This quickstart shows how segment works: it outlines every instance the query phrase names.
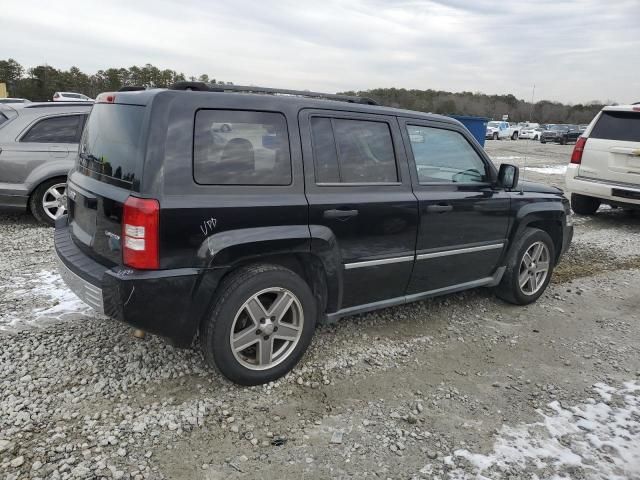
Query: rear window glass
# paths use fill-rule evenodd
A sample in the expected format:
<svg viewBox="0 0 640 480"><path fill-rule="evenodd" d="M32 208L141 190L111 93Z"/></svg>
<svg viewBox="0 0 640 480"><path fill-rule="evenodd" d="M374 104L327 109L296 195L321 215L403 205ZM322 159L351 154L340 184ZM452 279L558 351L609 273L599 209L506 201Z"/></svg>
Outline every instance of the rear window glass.
<svg viewBox="0 0 640 480"><path fill-rule="evenodd" d="M84 115L68 115L62 116L51 117L40 120L28 130L26 134L20 139L21 142L44 143L78 143L80 139L84 119Z"/></svg>
<svg viewBox="0 0 640 480"><path fill-rule="evenodd" d="M265 112L214 110L201 110L196 113L195 123L193 160L194 164L194 177L197 183L219 185L287 185L291 183L292 176L286 120L282 114Z"/></svg>
<svg viewBox="0 0 640 480"><path fill-rule="evenodd" d="M82 172L90 176L100 179L111 179L117 184L129 185L137 180L140 173L143 151L143 144L141 136L143 119L145 111L144 107L133 105L105 104L99 104L94 106L86 123L80 144L79 165Z"/></svg>
<svg viewBox="0 0 640 480"><path fill-rule="evenodd" d="M603 111L600 117L589 136L593 138L623 141L640 142L640 113L612 111Z"/></svg>

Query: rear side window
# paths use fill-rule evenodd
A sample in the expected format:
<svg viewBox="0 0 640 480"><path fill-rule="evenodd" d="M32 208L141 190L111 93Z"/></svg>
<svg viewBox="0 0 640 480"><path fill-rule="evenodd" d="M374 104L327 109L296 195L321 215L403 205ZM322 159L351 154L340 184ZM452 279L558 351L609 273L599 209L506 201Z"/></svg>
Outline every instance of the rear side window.
<svg viewBox="0 0 640 480"><path fill-rule="evenodd" d="M100 180L112 179L115 184L123 186L128 186L136 180L141 170L142 157L143 153L142 128L145 108L137 105L107 104L98 104L93 107L85 126L79 150L79 161L80 171Z"/></svg>
<svg viewBox="0 0 640 480"><path fill-rule="evenodd" d="M640 113L612 111L603 111L600 117L589 136L591 138L636 142L640 142Z"/></svg>
<svg viewBox="0 0 640 480"><path fill-rule="evenodd" d="M420 183L457 183L486 182L488 177L485 163L461 133L450 130L430 127L408 125L407 129Z"/></svg>
<svg viewBox="0 0 640 480"><path fill-rule="evenodd" d="M398 181L398 176L392 138L389 125L384 122L319 117L312 117L311 124L314 158L315 174L317 183L394 183Z"/></svg>
<svg viewBox="0 0 640 480"><path fill-rule="evenodd" d="M51 143L79 143L85 116L83 115L66 115L46 118L39 121L29 129L25 135L21 138L20 142Z"/></svg>
<svg viewBox="0 0 640 480"><path fill-rule="evenodd" d="M286 121L282 114L266 112L216 110L201 110L196 113L195 124L193 161L194 165L194 178L197 183L215 185L289 185L292 179L290 153Z"/></svg>

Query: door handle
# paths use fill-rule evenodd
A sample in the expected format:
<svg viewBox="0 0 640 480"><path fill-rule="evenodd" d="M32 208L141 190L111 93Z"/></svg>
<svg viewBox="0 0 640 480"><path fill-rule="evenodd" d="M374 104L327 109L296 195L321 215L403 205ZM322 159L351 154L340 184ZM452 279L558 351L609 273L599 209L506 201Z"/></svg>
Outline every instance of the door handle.
<svg viewBox="0 0 640 480"><path fill-rule="evenodd" d="M437 204L435 205L430 205L426 207L427 212L434 213L445 213L453 210L453 206L448 204Z"/></svg>
<svg viewBox="0 0 640 480"><path fill-rule="evenodd" d="M341 219L353 217L358 215L358 210L349 210L334 209L330 210L325 210L323 214L324 218L329 219Z"/></svg>

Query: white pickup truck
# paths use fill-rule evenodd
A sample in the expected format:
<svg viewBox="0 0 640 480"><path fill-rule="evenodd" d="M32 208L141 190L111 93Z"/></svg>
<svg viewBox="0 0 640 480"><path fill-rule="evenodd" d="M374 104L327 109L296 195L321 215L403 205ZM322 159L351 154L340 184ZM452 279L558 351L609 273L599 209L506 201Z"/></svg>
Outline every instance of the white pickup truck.
<svg viewBox="0 0 640 480"><path fill-rule="evenodd" d="M520 129L517 125L510 125L509 122L503 121L490 121L487 125L486 135L485 138L488 139L498 140L499 139L508 139L517 140L519 135Z"/></svg>

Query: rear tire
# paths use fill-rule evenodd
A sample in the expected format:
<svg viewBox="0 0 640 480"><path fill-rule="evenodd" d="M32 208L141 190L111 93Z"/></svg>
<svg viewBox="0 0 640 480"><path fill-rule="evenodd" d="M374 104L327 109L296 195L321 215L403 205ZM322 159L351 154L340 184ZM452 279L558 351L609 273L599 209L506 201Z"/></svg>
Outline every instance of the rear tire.
<svg viewBox="0 0 640 480"><path fill-rule="evenodd" d="M518 132L513 132L512 137L511 135L511 140L518 140Z"/></svg>
<svg viewBox="0 0 640 480"><path fill-rule="evenodd" d="M508 259L506 269L500 284L494 290L498 297L512 304L521 305L529 304L537 300L545 291L550 281L555 263L555 245L547 232L536 228L527 228L513 246ZM539 257L535 257L539 250Z"/></svg>
<svg viewBox="0 0 640 480"><path fill-rule="evenodd" d="M201 347L207 363L218 370L231 381L243 385L259 385L278 379L293 369L308 348L315 330L318 315L316 301L307 283L298 275L289 269L277 265L257 264L242 268L230 274L222 283L216 296L212 313L202 324L200 337ZM276 306L281 301L288 307L280 313Z"/></svg>
<svg viewBox="0 0 640 480"><path fill-rule="evenodd" d="M66 213L66 178L55 178L46 181L39 185L33 192L29 200L29 208L33 216L41 223L51 226L55 226L55 220Z"/></svg>
<svg viewBox="0 0 640 480"><path fill-rule="evenodd" d="M561 138L559 143L562 145L566 145L567 143L567 139L564 137Z"/></svg>
<svg viewBox="0 0 640 480"><path fill-rule="evenodd" d="M575 194L571 194L571 206L574 212L581 215L591 215L595 214L601 204L601 200L593 197L577 194L573 193Z"/></svg>

